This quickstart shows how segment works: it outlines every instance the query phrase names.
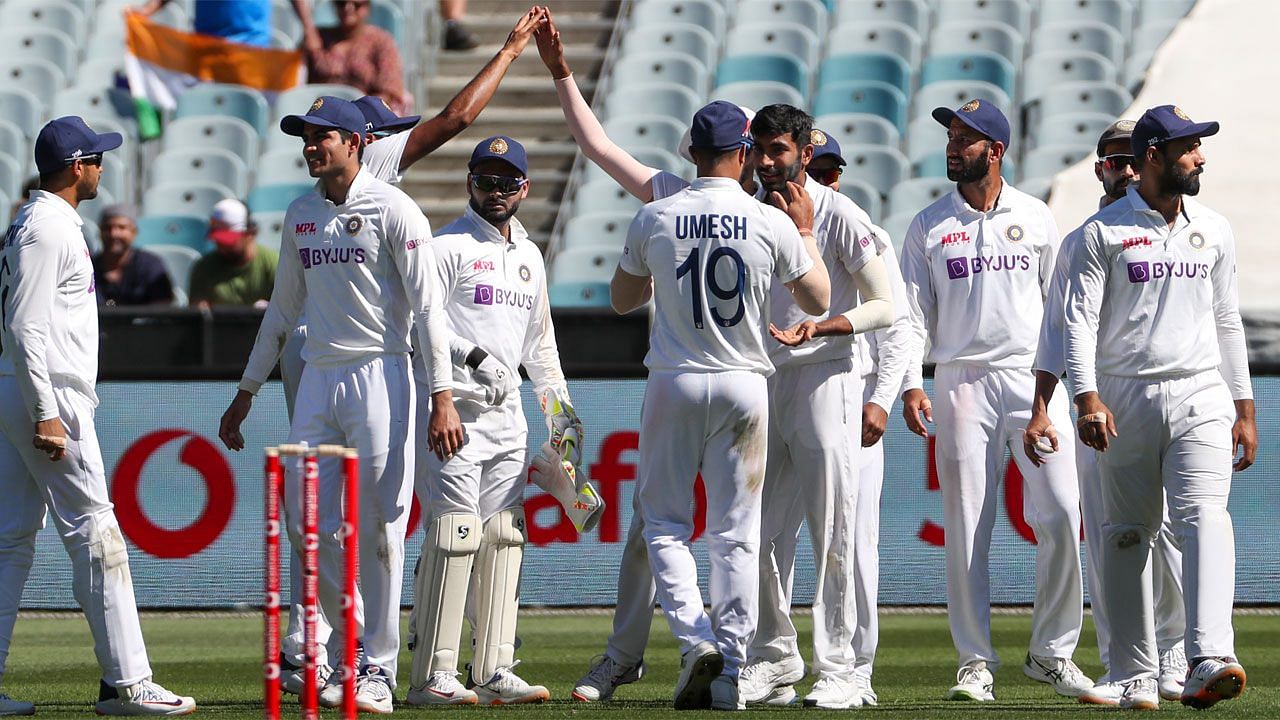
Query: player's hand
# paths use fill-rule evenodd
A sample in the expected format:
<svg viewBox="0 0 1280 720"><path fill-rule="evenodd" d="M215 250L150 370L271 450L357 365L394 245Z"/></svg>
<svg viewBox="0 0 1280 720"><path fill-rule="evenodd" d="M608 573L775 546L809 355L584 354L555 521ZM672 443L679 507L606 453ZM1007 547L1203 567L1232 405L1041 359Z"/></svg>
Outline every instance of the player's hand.
<svg viewBox="0 0 1280 720"><path fill-rule="evenodd" d="M1232 427L1233 456L1243 451L1241 456L1233 465L1233 470L1238 472L1246 469L1254 463L1257 449L1257 432L1252 400L1246 401L1237 401L1237 413L1238 417Z"/></svg>
<svg viewBox="0 0 1280 720"><path fill-rule="evenodd" d="M931 402L925 393L923 389L915 388L906 391L903 395L903 416L907 426L910 431L922 437L928 437L929 433L924 421L933 423Z"/></svg>
<svg viewBox="0 0 1280 720"><path fill-rule="evenodd" d="M814 210L812 199L800 184L788 181L787 185L789 198L784 198L780 192L772 191L769 195L769 202L786 213L798 229L805 229L812 230Z"/></svg>
<svg viewBox="0 0 1280 720"><path fill-rule="evenodd" d="M571 72L565 57L559 31L555 26L553 19L548 11L546 15L546 21L538 25L535 31L535 39L540 56L544 64L551 73L554 79L562 79L569 76Z"/></svg>
<svg viewBox="0 0 1280 720"><path fill-rule="evenodd" d="M1043 455L1059 451L1059 444L1056 430L1052 425L1047 412L1037 409L1033 413L1023 435L1024 452L1030 461L1037 467L1041 466L1045 461Z"/></svg>
<svg viewBox="0 0 1280 720"><path fill-rule="evenodd" d="M861 443L862 447L872 447L881 439L886 429L888 417L886 410L876 403L869 402L864 404L862 411L862 420Z"/></svg>
<svg viewBox="0 0 1280 720"><path fill-rule="evenodd" d="M442 462L449 460L464 444L464 436L461 423L453 403L451 390L443 390L432 395L432 406L428 432L428 446Z"/></svg>
<svg viewBox="0 0 1280 720"><path fill-rule="evenodd" d="M786 330L781 330L771 323L769 327L770 334L781 344L794 347L810 340L815 336L817 326L814 321L804 321Z"/></svg>
<svg viewBox="0 0 1280 720"><path fill-rule="evenodd" d="M501 406L507 397L517 386L512 373L502 362L490 354L485 357L471 373L473 379L484 388L485 400L491 406Z"/></svg>
<svg viewBox="0 0 1280 720"><path fill-rule="evenodd" d="M1119 436L1113 414L1102 402L1097 392L1087 392L1076 397L1075 401L1078 414L1077 426L1080 440L1088 446L1100 452L1105 452L1109 445L1109 438Z"/></svg>
<svg viewBox="0 0 1280 720"><path fill-rule="evenodd" d="M218 436L227 448L234 451L239 451L245 447L244 438L240 431L241 426L250 411L253 395L243 390L239 390L230 405L221 417Z"/></svg>
<svg viewBox="0 0 1280 720"><path fill-rule="evenodd" d="M522 16L509 34L503 49L513 52L517 56L523 52L538 27L548 20L547 8L539 6L534 6Z"/></svg>
<svg viewBox="0 0 1280 720"><path fill-rule="evenodd" d="M65 427L59 417L49 419L35 423L34 429L33 446L37 449L48 454L50 460L56 462L65 456L67 439Z"/></svg>

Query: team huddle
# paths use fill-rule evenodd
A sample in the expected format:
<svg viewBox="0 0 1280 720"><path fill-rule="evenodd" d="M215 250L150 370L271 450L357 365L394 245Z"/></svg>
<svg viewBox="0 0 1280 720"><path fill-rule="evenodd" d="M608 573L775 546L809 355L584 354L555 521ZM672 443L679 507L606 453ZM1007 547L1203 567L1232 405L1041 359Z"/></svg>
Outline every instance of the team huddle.
<svg viewBox="0 0 1280 720"><path fill-rule="evenodd" d="M1246 680L1233 648L1234 544L1227 501L1232 473L1252 464L1257 438L1229 223L1195 200L1205 160L1200 142L1220 129L1166 105L1108 127L1098 146L1103 208L1063 239L1046 205L1000 178L1011 127L999 108L980 100L932 112L947 134L947 173L957 188L919 212L899 246L838 188L843 162L838 144L798 108L775 104L753 111L719 100L698 110L678 151L698 168L693 182L647 167L611 142L579 92L551 19L535 8L516 29L534 37L581 151L644 205L631 224L609 291L617 313L653 306L634 513L620 565L612 636L571 693L574 701L601 702L640 678L655 600L681 648L676 710L801 703L794 686L813 672L803 705L834 709L874 705L882 439L896 397L911 431L933 437L945 512L948 617L960 668L946 698L981 702L995 699L988 560L998 483L1008 449L1025 477L1025 514L1037 538L1034 606L1024 674L1082 702L1154 710L1162 698L1201 708L1240 695ZM357 708L389 714L396 704L406 526L415 493L428 528L414 582L408 705L511 704L548 701L551 693L515 673L526 473L557 499L580 532L593 528L604 508L582 467L584 424L572 407L551 319L543 257L516 216L534 178L519 140L499 135L479 141L467 162L465 214L436 232L416 203L396 186L408 165L444 140L377 101L323 97L279 126L297 138L316 188L288 207L272 299L218 436L233 451L261 440L240 433L255 397L279 361L291 420L289 443L355 447L360 465ZM0 481L7 504L30 510L0 529L0 672L46 506L65 541L103 675L100 714L187 714L196 704L153 683L92 422L98 334L90 265L73 207L95 195L102 155L120 145L118 134L97 134L77 118L57 118L41 131L35 150L42 185L9 229L0 266L4 326L0 373ZM319 567L321 706L340 707L339 655L343 557L340 473L321 459ZM807 668L790 615L798 536L806 521L816 564L812 656ZM1083 623L1082 523L1104 677L1088 679L1072 660ZM302 689L303 622L295 551L291 619L283 646L286 691ZM695 476L705 483L710 600L703 599L691 543ZM519 387L523 367L546 419L548 439L530 459ZM301 547L300 463L286 466L284 505L290 543ZM0 714L31 714L33 705L0 694ZM459 668L465 617L475 653ZM926 362L936 367L930 399L921 373Z"/></svg>

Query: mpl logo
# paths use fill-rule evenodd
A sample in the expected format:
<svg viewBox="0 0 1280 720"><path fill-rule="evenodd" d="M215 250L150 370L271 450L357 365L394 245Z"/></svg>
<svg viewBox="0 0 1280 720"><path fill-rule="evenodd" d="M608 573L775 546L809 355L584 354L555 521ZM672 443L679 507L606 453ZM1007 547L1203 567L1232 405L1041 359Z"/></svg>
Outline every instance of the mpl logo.
<svg viewBox="0 0 1280 720"><path fill-rule="evenodd" d="M947 265L948 277L953 280L968 277L970 273L968 258L962 257L952 258L947 260Z"/></svg>
<svg viewBox="0 0 1280 720"><path fill-rule="evenodd" d="M473 299L473 303L479 305L492 305L494 301L494 288L490 285L481 284L476 286Z"/></svg>
<svg viewBox="0 0 1280 720"><path fill-rule="evenodd" d="M496 270L494 261L484 260L476 260L472 266L472 271L479 272L492 271Z"/></svg>
<svg viewBox="0 0 1280 720"><path fill-rule="evenodd" d="M954 244L969 243L970 239L966 231L957 231L959 232L948 233L941 236L941 245L945 246Z"/></svg>
<svg viewBox="0 0 1280 720"><path fill-rule="evenodd" d="M1151 280L1150 264L1144 260L1137 262L1131 262L1127 264L1128 278L1131 283L1145 283Z"/></svg>
<svg viewBox="0 0 1280 720"><path fill-rule="evenodd" d="M302 236L315 234L317 230L317 225L313 222L307 222L305 223L297 223L295 226L295 235Z"/></svg>
<svg viewBox="0 0 1280 720"><path fill-rule="evenodd" d="M1122 241L1122 251L1137 247L1147 247L1151 246L1151 242L1147 236L1135 237L1127 238Z"/></svg>

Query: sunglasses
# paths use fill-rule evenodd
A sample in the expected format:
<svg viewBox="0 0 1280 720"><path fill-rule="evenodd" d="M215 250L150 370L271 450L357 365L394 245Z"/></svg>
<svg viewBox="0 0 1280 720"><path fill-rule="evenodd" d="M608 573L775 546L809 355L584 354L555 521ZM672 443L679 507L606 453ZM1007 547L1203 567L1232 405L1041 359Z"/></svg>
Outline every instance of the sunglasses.
<svg viewBox="0 0 1280 720"><path fill-rule="evenodd" d="M103 156L99 154L70 158L66 159L65 164L69 166L78 161L85 165L100 166L102 163Z"/></svg>
<svg viewBox="0 0 1280 720"><path fill-rule="evenodd" d="M527 178L519 178L506 176L486 175L470 175L471 184L479 191L487 193L496 191L504 195L515 193L527 184Z"/></svg>
<svg viewBox="0 0 1280 720"><path fill-rule="evenodd" d="M841 176L843 172L843 167L837 167L826 169L819 169L807 168L806 171L809 177L823 185L829 185L837 181Z"/></svg>
<svg viewBox="0 0 1280 720"><path fill-rule="evenodd" d="M1130 154L1114 154L1100 158L1104 168L1110 171L1119 171L1134 164L1135 157Z"/></svg>

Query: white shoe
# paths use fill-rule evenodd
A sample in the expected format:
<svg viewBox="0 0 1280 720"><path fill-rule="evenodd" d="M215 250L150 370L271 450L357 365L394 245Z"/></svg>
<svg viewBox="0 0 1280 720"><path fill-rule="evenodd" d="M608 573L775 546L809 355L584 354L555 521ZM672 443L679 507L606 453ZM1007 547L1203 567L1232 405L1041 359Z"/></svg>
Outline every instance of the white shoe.
<svg viewBox="0 0 1280 720"><path fill-rule="evenodd" d="M709 688L711 700L710 705L711 709L733 711L744 709L745 705L740 702L738 690L738 679L727 675L721 674L712 681Z"/></svg>
<svg viewBox="0 0 1280 720"><path fill-rule="evenodd" d="M1177 644L1172 648L1160 654L1159 661L1158 690L1162 700L1173 701L1179 701L1183 691L1188 668L1185 654L1181 644Z"/></svg>
<svg viewBox="0 0 1280 720"><path fill-rule="evenodd" d="M296 695L301 695L304 688L305 681L303 668L291 664L286 665L283 659L281 665L283 675L281 685L282 691ZM317 664L317 687L323 689L333 671L327 664Z"/></svg>
<svg viewBox="0 0 1280 720"><path fill-rule="evenodd" d="M457 672L444 670L438 670L433 672L427 683L421 688L410 688L406 701L409 705L418 706L449 705L469 705L478 703L478 694L467 688L459 681Z"/></svg>
<svg viewBox="0 0 1280 720"><path fill-rule="evenodd" d="M1238 662L1225 658L1204 658L1188 674L1180 700L1182 704L1198 709L1205 709L1220 701L1234 699L1242 693L1246 684L1246 677L1244 669Z"/></svg>
<svg viewBox="0 0 1280 720"><path fill-rule="evenodd" d="M320 684L318 691L318 703L321 708L337 708L342 705L343 695L342 673L334 671L326 666L324 682ZM301 695L301 684L297 693Z"/></svg>
<svg viewBox="0 0 1280 720"><path fill-rule="evenodd" d="M794 685L805 677L805 668L803 660L797 656L790 656L778 661L770 661L758 658L750 660L747 666L743 668L739 676L739 695L743 702L749 704L763 703L777 687Z"/></svg>
<svg viewBox="0 0 1280 720"><path fill-rule="evenodd" d="M794 704L800 699L793 686L789 685L776 686L767 696L753 704L782 707ZM740 700L741 704L745 707L745 703Z"/></svg>
<svg viewBox="0 0 1280 720"><path fill-rule="evenodd" d="M358 711L375 714L391 714L394 709L394 698L388 677L380 667L370 665L363 668L356 680L355 702Z"/></svg>
<svg viewBox="0 0 1280 720"><path fill-rule="evenodd" d="M1078 703L1105 706L1117 706L1124 691L1124 684L1117 682L1102 682L1096 684L1091 688L1078 696Z"/></svg>
<svg viewBox="0 0 1280 720"><path fill-rule="evenodd" d="M1150 677L1142 677L1124 683L1122 695L1118 703L1119 707L1125 709L1148 710L1159 710L1159 698L1156 680Z"/></svg>
<svg viewBox="0 0 1280 720"><path fill-rule="evenodd" d="M517 661L508 667L499 668L493 677L487 683L476 685L474 689L477 694L479 703L485 705L499 705L541 703L550 700L550 692L543 686L529 684L513 672L513 668L520 663Z"/></svg>
<svg viewBox="0 0 1280 720"><path fill-rule="evenodd" d="M1023 671L1026 676L1039 682L1050 684L1057 694L1067 697L1078 697L1083 693L1093 688L1094 682L1086 676L1070 658L1059 658L1039 656L1028 653L1024 662Z"/></svg>
<svg viewBox="0 0 1280 720"><path fill-rule="evenodd" d="M819 678L802 702L805 707L815 707L827 709L845 709L862 706L862 695L853 678L841 678L836 676L824 675Z"/></svg>
<svg viewBox="0 0 1280 720"><path fill-rule="evenodd" d="M986 702L994 700L994 679L984 660L971 662L960 667L957 673L957 684L949 690L947 696L947 700L960 700Z"/></svg>
<svg viewBox="0 0 1280 720"><path fill-rule="evenodd" d="M716 645L709 641L702 641L683 654L681 660L681 669L675 689L673 699L675 710L693 709L706 709L711 706L712 698L709 685L723 672L724 660Z"/></svg>
<svg viewBox="0 0 1280 720"><path fill-rule="evenodd" d="M874 707L878 706L878 697L871 684L871 680L870 676L861 672L857 672L854 677L856 685L860 693L862 706Z"/></svg>
<svg viewBox="0 0 1280 720"><path fill-rule="evenodd" d="M593 662L587 673L579 680L572 693L571 699L582 702L593 702L609 700L619 686L636 682L644 676L647 668L642 660L634 665L622 665L606 654Z"/></svg>
<svg viewBox="0 0 1280 720"><path fill-rule="evenodd" d="M148 678L131 686L118 688L100 682L100 696L95 706L96 714L111 716L173 716L190 714L196 710L194 698L176 695Z"/></svg>
<svg viewBox="0 0 1280 720"><path fill-rule="evenodd" d="M22 701L14 700L4 693L0 693L0 717L17 716L29 716L35 714L35 708L33 703Z"/></svg>

